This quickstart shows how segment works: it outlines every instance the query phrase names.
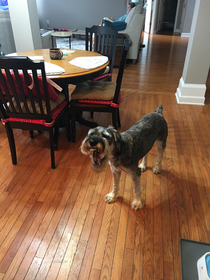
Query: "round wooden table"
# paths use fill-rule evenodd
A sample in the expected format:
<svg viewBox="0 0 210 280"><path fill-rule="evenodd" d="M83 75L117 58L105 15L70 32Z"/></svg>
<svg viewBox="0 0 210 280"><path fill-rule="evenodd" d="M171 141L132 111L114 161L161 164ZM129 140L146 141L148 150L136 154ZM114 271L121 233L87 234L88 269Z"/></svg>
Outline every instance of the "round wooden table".
<svg viewBox="0 0 210 280"><path fill-rule="evenodd" d="M101 66L91 69L86 69L75 66L69 63L69 61L74 59L75 58L79 57L96 56L102 56L102 55L95 52L93 52L82 50L68 50L67 48L66 52L67 56L63 56L61 60L52 60L49 55L49 49L39 49L37 50L26 51L9 54L11 56L27 56L32 57L32 59L36 60L35 58L37 55L37 59L40 60L40 57L43 57L44 61L47 62L57 65L63 68L66 71L62 74L56 75L47 75L47 76L61 86L64 86L70 84L76 84L79 82L85 81L91 79L92 79L100 75L104 72L104 70L109 63L109 62L106 63ZM74 51L73 53L69 53L68 51ZM60 50L65 51L64 48Z"/></svg>

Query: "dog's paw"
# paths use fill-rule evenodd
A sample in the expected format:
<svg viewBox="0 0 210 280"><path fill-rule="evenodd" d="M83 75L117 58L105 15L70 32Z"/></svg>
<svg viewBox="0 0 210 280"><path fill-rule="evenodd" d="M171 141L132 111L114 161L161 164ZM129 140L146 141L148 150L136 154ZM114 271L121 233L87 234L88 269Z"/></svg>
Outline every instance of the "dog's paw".
<svg viewBox="0 0 210 280"><path fill-rule="evenodd" d="M152 170L154 174L156 174L161 173L161 169L162 171L161 165L157 164L155 164Z"/></svg>
<svg viewBox="0 0 210 280"><path fill-rule="evenodd" d="M118 197L119 196L117 196L112 192L108 193L105 197L105 202L108 203L112 203L116 201Z"/></svg>
<svg viewBox="0 0 210 280"><path fill-rule="evenodd" d="M137 211L138 210L143 208L144 206L144 204L141 199L134 199L132 202L131 206L133 210Z"/></svg>
<svg viewBox="0 0 210 280"><path fill-rule="evenodd" d="M143 164L143 162L141 162L138 167L141 169L141 173L142 172L146 171L146 165Z"/></svg>

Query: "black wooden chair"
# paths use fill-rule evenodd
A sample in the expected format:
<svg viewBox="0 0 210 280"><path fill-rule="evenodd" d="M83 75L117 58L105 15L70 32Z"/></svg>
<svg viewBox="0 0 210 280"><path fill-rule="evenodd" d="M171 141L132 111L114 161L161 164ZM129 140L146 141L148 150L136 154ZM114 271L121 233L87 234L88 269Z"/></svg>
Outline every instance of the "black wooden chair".
<svg viewBox="0 0 210 280"><path fill-rule="evenodd" d="M58 123L65 116L68 140L70 141L70 131L69 110L69 102L65 100L65 94L58 94L52 86L47 82L44 64L43 60L41 62L33 61L27 57L0 57L0 105L1 121L5 126L10 147L12 162L15 166L17 163L16 150L13 132L13 128L15 128L32 131L32 130L45 131L49 131L51 155L51 168L55 168L55 163L54 150L57 149L58 141ZM54 137L54 131L57 131L57 136Z"/></svg>
<svg viewBox="0 0 210 280"><path fill-rule="evenodd" d="M97 26L93 26L90 28L86 28L86 50L96 52L106 56L109 58L109 65L104 74L94 79L95 80L106 80L104 79L111 81L113 68L114 63L117 40L118 31L113 30L111 27Z"/></svg>
<svg viewBox="0 0 210 280"><path fill-rule="evenodd" d="M116 82L105 81L88 81L78 84L74 90L71 95L70 106L72 118L71 119L72 139L73 143L76 139L76 116L77 112L85 111L98 112L108 112L112 113L112 121L113 125L116 129L121 126L120 120L119 109L120 101L121 97L120 91L123 75L126 57L128 50L131 45L130 39L126 39L124 42L123 49Z"/></svg>

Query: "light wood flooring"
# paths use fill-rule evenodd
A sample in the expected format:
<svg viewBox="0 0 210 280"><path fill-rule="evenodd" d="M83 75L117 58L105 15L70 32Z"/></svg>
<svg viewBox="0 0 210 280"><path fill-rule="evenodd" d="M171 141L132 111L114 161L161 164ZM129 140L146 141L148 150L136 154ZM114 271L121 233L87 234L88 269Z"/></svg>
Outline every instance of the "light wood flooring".
<svg viewBox="0 0 210 280"><path fill-rule="evenodd" d="M122 102L120 108L122 131L127 129L147 113L153 112L159 104L163 105L163 113L168 123L169 135L162 165L162 174L154 175L151 170L157 155L156 146L151 151L148 158L148 170L141 177L145 207L141 210L136 212L131 209L132 195L131 179L122 173L121 182L120 197L114 204L106 204L103 197L112 189L112 175L108 166L101 174L92 171L89 158L81 154L79 147L88 131L87 127L77 125L77 139L75 144L67 142L65 130L60 129L59 149L56 153L56 170L50 169L50 154L48 133L36 134L35 140L30 138L28 131L16 130L15 135L18 165L12 166L10 152L4 127L0 122L0 279L38 279L83 280L94 279L127 280L131 279L148 280L181 280L180 237L210 243L210 89L210 79L207 81L206 106L178 105L174 96L182 74L188 39L175 36L154 35L150 36L145 34L144 39L145 47L140 53L137 65L128 64L125 70L122 86ZM110 114L94 113L94 120L104 127L111 124ZM114 80L118 69L114 69ZM89 118L88 112L85 117Z"/></svg>

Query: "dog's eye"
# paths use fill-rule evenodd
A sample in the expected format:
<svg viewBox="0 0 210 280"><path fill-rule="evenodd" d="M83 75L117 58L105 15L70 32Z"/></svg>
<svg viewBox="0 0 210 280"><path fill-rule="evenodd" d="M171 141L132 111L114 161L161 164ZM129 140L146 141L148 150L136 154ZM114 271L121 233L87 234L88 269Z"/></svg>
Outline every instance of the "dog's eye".
<svg viewBox="0 0 210 280"><path fill-rule="evenodd" d="M109 133L105 131L105 132L102 133L102 136L105 138L110 138L110 134Z"/></svg>
<svg viewBox="0 0 210 280"><path fill-rule="evenodd" d="M90 129L88 133L88 137L89 136L94 134L94 130L92 129Z"/></svg>

